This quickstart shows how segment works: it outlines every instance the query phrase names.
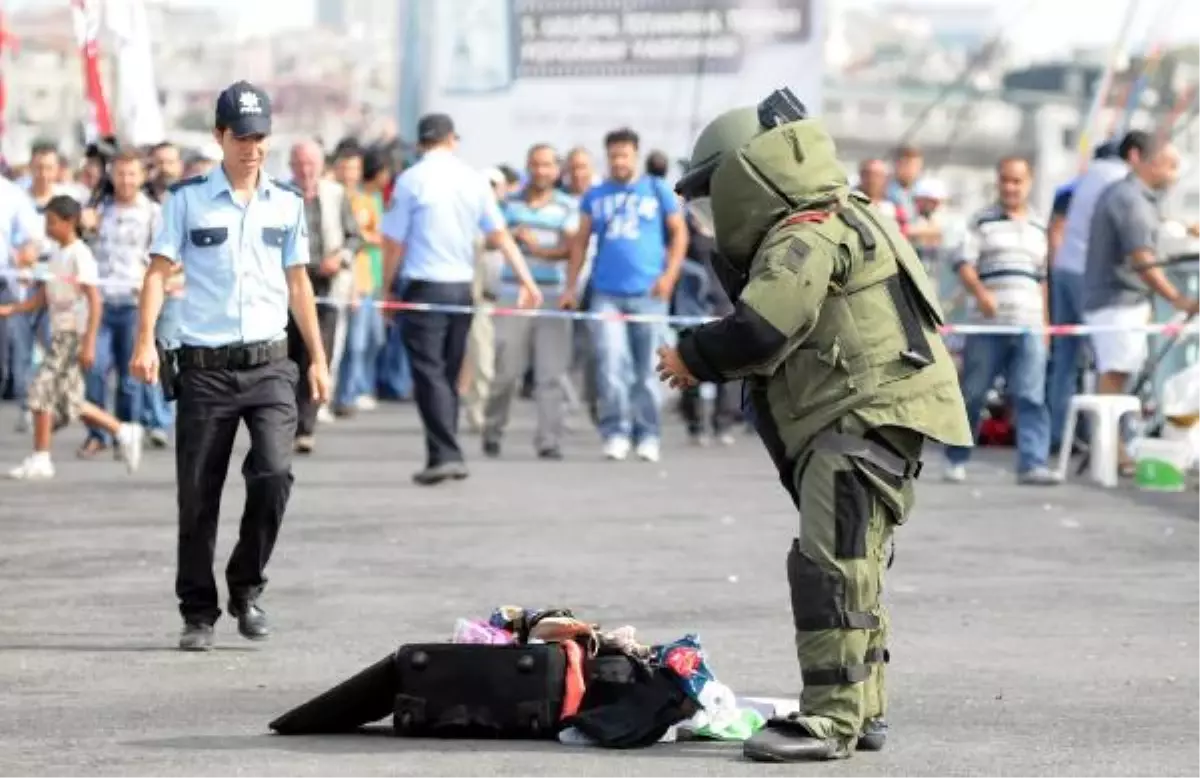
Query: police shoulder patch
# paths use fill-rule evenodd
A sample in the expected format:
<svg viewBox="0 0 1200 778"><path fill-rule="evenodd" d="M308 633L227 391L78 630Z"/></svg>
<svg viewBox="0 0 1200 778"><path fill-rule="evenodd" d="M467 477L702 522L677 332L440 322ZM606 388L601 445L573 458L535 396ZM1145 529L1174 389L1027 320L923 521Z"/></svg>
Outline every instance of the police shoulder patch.
<svg viewBox="0 0 1200 778"><path fill-rule="evenodd" d="M205 174L185 178L168 186L168 192L173 193L190 186L201 184L206 182L209 177Z"/></svg>
<svg viewBox="0 0 1200 778"><path fill-rule="evenodd" d="M272 178L270 182L273 185L278 188L296 195L297 196L303 198L303 192L295 184Z"/></svg>
<svg viewBox="0 0 1200 778"><path fill-rule="evenodd" d="M794 270L798 270L804 265L811 253L812 248L808 242L804 239L793 235L788 243L787 251L784 255L782 264L789 269Z"/></svg>

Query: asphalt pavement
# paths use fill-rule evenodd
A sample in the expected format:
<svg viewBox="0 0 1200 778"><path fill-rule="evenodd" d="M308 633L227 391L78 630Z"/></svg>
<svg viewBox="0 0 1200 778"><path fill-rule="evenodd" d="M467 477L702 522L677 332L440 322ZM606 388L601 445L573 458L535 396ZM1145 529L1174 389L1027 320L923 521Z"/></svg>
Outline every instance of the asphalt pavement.
<svg viewBox="0 0 1200 778"><path fill-rule="evenodd" d="M1194 775L1198 774L1198 494L1156 495L1075 483L1052 489L1015 486L1009 451L981 451L964 486L939 483L936 450L919 487L917 512L900 531L887 594L892 610L891 739L885 751L834 764L770 767L742 762L738 745L680 743L623 753L562 745L398 740L380 731L344 737L284 738L268 733L267 722L407 642L448 639L457 617L485 617L495 605L564 606L608 627L635 625L643 640L658 642L698 631L717 677L742 695L794 698L797 687L784 559L797 521L759 443L747 436L730 448L691 449L673 420L660 464L602 462L594 436L579 419L560 464L533 457L530 412L521 410L498 462L478 456L478 438L466 438L473 477L462 483L422 489L409 481L424 449L413 409L391 406L319 429L316 454L297 463L295 488L262 601L276 632L266 644L244 642L228 617L217 623L218 650L198 656L174 650L179 626L173 593L175 498L171 452L148 451L142 471L131 477L113 460L76 461L79 427L65 429L54 445L59 478L45 483L0 482L0 775L913 775ZM242 435L225 496L217 569L222 570L236 532L243 493L239 469ZM8 468L27 452L27 437L12 433L13 409L0 408L0 447Z"/></svg>

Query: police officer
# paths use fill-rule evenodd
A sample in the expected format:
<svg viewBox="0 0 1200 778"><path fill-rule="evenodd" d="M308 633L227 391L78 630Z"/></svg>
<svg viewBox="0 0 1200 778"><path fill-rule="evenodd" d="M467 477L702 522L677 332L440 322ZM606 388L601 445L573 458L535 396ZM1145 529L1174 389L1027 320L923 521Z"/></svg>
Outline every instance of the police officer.
<svg viewBox="0 0 1200 778"><path fill-rule="evenodd" d="M844 758L858 749L880 750L886 738L884 666L888 659L888 619L879 599L893 528L908 519L924 440L967 446L972 441L955 370L937 330L943 319L932 286L911 246L890 221L877 217L863 194L851 191L828 132L784 89L755 107L732 110L714 119L698 136L688 173L676 186L692 213L715 227L719 276L735 305L731 314L682 335L677 349L660 349L659 375L679 387L746 377L756 426L802 519L786 561L803 688L799 714L773 722L743 744L747 757L770 762Z"/></svg>
<svg viewBox="0 0 1200 778"><path fill-rule="evenodd" d="M276 540L293 481L292 457L297 415L295 388L300 378L297 365L288 359L286 329L290 307L312 359L306 378L316 401L328 400L330 381L308 273L309 251L304 205L298 191L267 176L263 169L271 127L271 104L263 90L239 81L218 95L214 133L225 161L205 175L184 179L170 187L141 295L138 333L132 365L133 374L146 383L158 380L160 367L153 336L168 276L181 265L187 289L180 309L177 389L178 403L176 459L179 524L176 590L185 624L178 647L185 650L209 650L213 642L213 625L221 613L213 569L220 499L239 422L245 421L252 443L241 468L246 482L246 500L238 542L227 565L228 609L244 638L258 641L269 636L268 621L256 602L266 582L263 572Z"/></svg>

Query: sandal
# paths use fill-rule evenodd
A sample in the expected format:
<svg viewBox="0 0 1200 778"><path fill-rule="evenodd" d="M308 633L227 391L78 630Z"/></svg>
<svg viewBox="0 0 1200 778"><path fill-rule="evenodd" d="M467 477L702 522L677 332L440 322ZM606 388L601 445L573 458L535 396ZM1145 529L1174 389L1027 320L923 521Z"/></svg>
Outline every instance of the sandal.
<svg viewBox="0 0 1200 778"><path fill-rule="evenodd" d="M76 453L78 459L91 459L107 450L109 447L105 444L93 438L88 438L80 447Z"/></svg>

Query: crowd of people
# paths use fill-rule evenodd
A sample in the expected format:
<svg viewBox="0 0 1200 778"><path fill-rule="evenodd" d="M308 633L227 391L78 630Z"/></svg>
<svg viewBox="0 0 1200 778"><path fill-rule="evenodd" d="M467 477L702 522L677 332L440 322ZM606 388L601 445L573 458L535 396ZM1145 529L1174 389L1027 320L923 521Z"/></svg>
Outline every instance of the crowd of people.
<svg viewBox="0 0 1200 778"><path fill-rule="evenodd" d="M435 117L437 126L422 127L424 155L418 164L350 137L327 149L310 140L290 149L290 183L304 198L321 338L337 385L331 402L319 406L301 381L295 452L315 454L318 426L373 409L379 401L417 401L427 433L426 484L463 476L457 432L459 410L487 457L502 457L515 398L532 398L537 409L533 453L548 461L565 457L564 432L586 417L598 432L603 458L660 460L663 409L654 351L671 333L667 318L721 315L733 307L712 272L713 237L682 209L667 180L670 161L662 152L643 153L636 131L621 127L607 135L603 161L583 150L532 145L522 171L503 165L478 172L454 158L456 134L450 117ZM1014 412L1019 482L1054 484L1047 458L1060 446L1067 400L1080 384L1082 345L1091 345L1101 392L1122 392L1145 360L1150 293L1193 315L1197 304L1176 291L1156 264L1157 198L1177 177L1179 154L1159 138L1136 130L1102 148L1081 178L1061 190L1048 221L1028 204L1035 170L1024 158L1004 157L996 166L996 202L970 218L963 236L951 241L943 223L946 186L924 172L921 150L905 146L890 160L865 160L857 171L857 185L884 214L896 220L935 280L952 267L956 288L942 290L946 306L963 310L965 322L1010 325L1011 333L967 336L962 349L962 386L972 424L978 428L999 378ZM169 447L173 412L160 387L142 385L129 376L139 293L165 197L175 182L209 172L220 161L163 143L148 149L93 148L75 170L52 144L35 145L27 165L8 170L0 191L0 387L19 408L18 431L35 428L35 453L10 473L17 478L53 477L48 432L75 414L87 424L77 455L92 459L108 451L135 468L143 446ZM685 390L678 406L694 444L733 444L743 421L740 390L733 386L699 386ZM34 369L54 333L75 336L86 391L59 412L39 402ZM483 176L493 195L477 222L422 224L421 198L440 197L462 176ZM39 268L94 283L95 295L82 301L52 283L40 288L30 280ZM1122 325L1126 331L1052 339L1040 329L1049 322ZM184 279L174 276L158 327L159 340L169 349ZM474 260L468 274L444 270L445 244L465 241ZM970 450L947 450L946 479L963 482ZM294 325L289 328L289 353L304 374L307 352ZM465 287L440 298L419 287L431 279ZM543 307L541 316L502 315L519 302ZM469 318L437 307L469 304L482 314ZM398 316L399 300L434 307Z"/></svg>

